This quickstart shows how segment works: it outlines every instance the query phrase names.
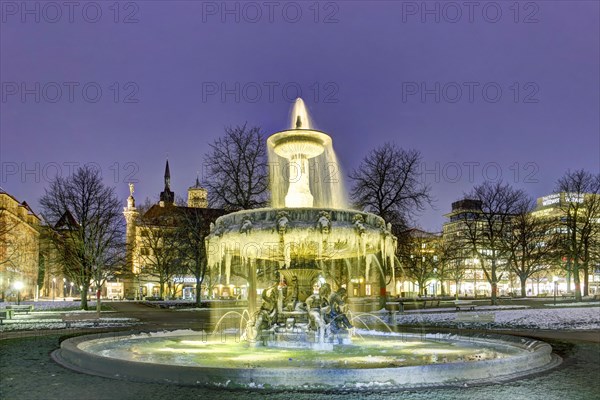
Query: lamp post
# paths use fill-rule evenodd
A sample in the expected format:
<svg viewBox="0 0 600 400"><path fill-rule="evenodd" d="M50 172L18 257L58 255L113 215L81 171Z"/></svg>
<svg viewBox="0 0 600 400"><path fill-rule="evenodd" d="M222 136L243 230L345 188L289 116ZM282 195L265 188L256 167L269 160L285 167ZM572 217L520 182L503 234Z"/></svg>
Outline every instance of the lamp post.
<svg viewBox="0 0 600 400"><path fill-rule="evenodd" d="M70 282L70 297L73 297L73 290L74 282Z"/></svg>
<svg viewBox="0 0 600 400"><path fill-rule="evenodd" d="M17 281L14 283L14 287L17 291L17 305L20 305L20 296L21 290L23 287L23 283L19 281Z"/></svg>
<svg viewBox="0 0 600 400"><path fill-rule="evenodd" d="M66 278L63 277L63 300L65 299L66 295Z"/></svg>
<svg viewBox="0 0 600 400"><path fill-rule="evenodd" d="M55 299L55 290L56 278L52 278L52 300L54 303Z"/></svg>
<svg viewBox="0 0 600 400"><path fill-rule="evenodd" d="M558 292L558 278L557 276L553 276L554 290L554 305L556 305L556 300Z"/></svg>

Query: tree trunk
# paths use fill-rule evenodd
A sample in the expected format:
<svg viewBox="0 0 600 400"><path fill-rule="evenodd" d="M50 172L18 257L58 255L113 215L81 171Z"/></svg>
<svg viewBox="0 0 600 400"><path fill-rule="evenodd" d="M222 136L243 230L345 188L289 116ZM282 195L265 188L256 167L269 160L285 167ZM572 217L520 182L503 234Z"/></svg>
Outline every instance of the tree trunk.
<svg viewBox="0 0 600 400"><path fill-rule="evenodd" d="M491 286L491 304L493 305L497 305L497 283L496 281L492 281Z"/></svg>
<svg viewBox="0 0 600 400"><path fill-rule="evenodd" d="M198 308L202 307L201 306L201 288L202 280L198 277L196 277L196 296L195 303Z"/></svg>
<svg viewBox="0 0 600 400"><path fill-rule="evenodd" d="M82 286L81 295L81 309L83 310L88 310L87 294L89 290L89 283L87 282L83 282Z"/></svg>
<svg viewBox="0 0 600 400"><path fill-rule="evenodd" d="M584 272L584 279L583 296L588 296L589 294L589 265L587 261L585 261L582 268Z"/></svg>
<svg viewBox="0 0 600 400"><path fill-rule="evenodd" d="M575 300L579 302L582 300L581 289L581 284L579 270L579 266L575 264L573 266L573 277L575 289Z"/></svg>
<svg viewBox="0 0 600 400"><path fill-rule="evenodd" d="M98 286L96 289L96 310L98 314L100 314L101 308L101 286Z"/></svg>
<svg viewBox="0 0 600 400"><path fill-rule="evenodd" d="M571 292L571 273L572 265L570 260L568 260L566 266L566 288L567 292Z"/></svg>
<svg viewBox="0 0 600 400"><path fill-rule="evenodd" d="M522 298L526 297L526 277L525 279L522 277L518 277L520 278L521 288L521 292L520 297Z"/></svg>

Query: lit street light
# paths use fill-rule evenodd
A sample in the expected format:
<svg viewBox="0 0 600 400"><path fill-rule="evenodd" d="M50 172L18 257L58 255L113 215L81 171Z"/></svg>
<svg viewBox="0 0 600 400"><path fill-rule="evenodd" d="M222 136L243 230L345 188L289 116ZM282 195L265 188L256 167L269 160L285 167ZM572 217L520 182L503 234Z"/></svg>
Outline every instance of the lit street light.
<svg viewBox="0 0 600 400"><path fill-rule="evenodd" d="M14 287L17 291L17 305L20 305L20 293L23 287L23 283L19 281L17 281L14 283Z"/></svg>

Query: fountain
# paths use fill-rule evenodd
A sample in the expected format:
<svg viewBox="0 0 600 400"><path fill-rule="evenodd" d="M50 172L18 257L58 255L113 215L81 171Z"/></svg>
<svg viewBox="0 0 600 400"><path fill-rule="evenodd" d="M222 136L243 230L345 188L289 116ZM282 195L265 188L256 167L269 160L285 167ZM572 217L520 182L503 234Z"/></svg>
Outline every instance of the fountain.
<svg viewBox="0 0 600 400"><path fill-rule="evenodd" d="M378 309L384 306L386 271L393 271L396 242L390 227L379 216L346 208L341 191L341 180L323 180L323 171L336 163L331 137L326 133L313 129L303 100L297 99L292 112L292 128L274 134L267 139L270 165L279 166L271 169L272 208L239 211L220 217L212 228L207 240L209 263L222 279L224 285L229 285L232 276L247 277L250 319L246 331L246 339L252 343L269 347L286 346L311 347L317 349L331 349L334 343L349 343L351 326L346 315L346 310L361 303L361 299L367 298L352 284L362 282L364 286L375 287L373 298L381 297L382 301L376 301L373 307ZM259 308L256 293L262 286L262 298Z"/></svg>
<svg viewBox="0 0 600 400"><path fill-rule="evenodd" d="M340 179L324 179L332 169L339 171L330 136L313 128L303 102L298 98L293 109L290 129L275 133L268 138L272 198L272 207L234 212L217 219L206 241L209 267L225 286L233 279L244 279L247 283L248 310L243 313L231 312L221 318L212 330L157 333L87 336L65 340L53 355L54 359L67 367L103 376L146 381L229 387L315 390L320 389L397 388L494 382L540 371L556 365L558 358L552 355L550 346L539 341L487 336L463 338L455 335L431 336L391 333L358 332L353 325L378 317L358 312L380 310L385 302L387 276L393 277L396 243L389 224L376 215L347 208ZM240 317L228 327L224 318L230 314Z"/></svg>

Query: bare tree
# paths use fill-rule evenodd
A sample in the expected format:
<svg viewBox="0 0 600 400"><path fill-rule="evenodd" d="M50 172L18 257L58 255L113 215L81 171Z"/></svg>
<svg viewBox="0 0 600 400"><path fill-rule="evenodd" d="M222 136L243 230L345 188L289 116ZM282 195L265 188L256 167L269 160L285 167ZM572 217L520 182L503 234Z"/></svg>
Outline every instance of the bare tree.
<svg viewBox="0 0 600 400"><path fill-rule="evenodd" d="M189 273L193 275L196 281L196 296L195 301L198 308L201 304L201 287L207 273L207 257L205 243L206 236L209 234L209 223L203 214L203 209L190 208L182 209L177 230L177 238L178 248L183 266Z"/></svg>
<svg viewBox="0 0 600 400"><path fill-rule="evenodd" d="M66 178L58 177L53 180L40 201L46 223L54 228L50 238L60 258L66 274L82 287L82 293L86 293L93 280L97 294L97 310L100 311L100 291L106 280L112 277L124 267L124 227L122 223L121 205L114 188L104 186L99 170L86 166L79 168L73 175ZM81 307L87 310L87 296L81 295Z"/></svg>
<svg viewBox="0 0 600 400"><path fill-rule="evenodd" d="M419 289L419 294L423 296L427 281L431 279L437 278L437 271L441 261L437 252L436 235L415 229L412 229L401 233L398 238L398 242L397 255L406 276L417 282Z"/></svg>
<svg viewBox="0 0 600 400"><path fill-rule="evenodd" d="M209 199L213 207L222 208L231 211L256 208L266 206L268 199L268 174L266 148L266 141L258 126L250 128L245 124L234 128L230 127L225 129L225 135L217 139L211 144L211 151L205 155L205 164L207 168L207 175L204 182L209 194Z"/></svg>
<svg viewBox="0 0 600 400"><path fill-rule="evenodd" d="M405 229L413 213L424 210L427 205L431 205L432 199L430 192L430 187L422 182L419 170L421 162L421 153L415 150L405 150L397 147L391 143L387 143L370 152L362 161L359 167L348 176L355 182L351 191L351 197L357 207L380 216L387 222L391 223L397 233Z"/></svg>
<svg viewBox="0 0 600 400"><path fill-rule="evenodd" d="M138 252L140 268L140 275L146 275L156 278L159 283L159 297L164 298L165 284L167 287L167 296L172 297L174 293L174 278L183 272L178 244L177 229L175 206L169 205L162 207L156 205L151 207L147 201L145 206L140 207L140 216L137 223L140 239Z"/></svg>
<svg viewBox="0 0 600 400"><path fill-rule="evenodd" d="M472 213L461 214L465 235L465 242L472 252L475 258L479 260L479 265L483 271L484 275L491 286L491 304L497 304L497 286L503 275L502 269L506 267L506 263L509 256L506 244L506 239L509 234L511 220L518 211L518 207L526 196L522 190L516 190L509 185L501 182L493 183L487 181L475 187L467 197L478 202L480 208Z"/></svg>
<svg viewBox="0 0 600 400"><path fill-rule="evenodd" d="M521 286L521 298L526 296L526 280L534 276L543 277L543 272L548 270L556 250L557 242L557 236L553 230L554 221L533 215L535 202L529 197L525 197L517 207L516 212L511 219L510 230L505 237L506 252L508 257L508 268L519 278Z"/></svg>
<svg viewBox="0 0 600 400"><path fill-rule="evenodd" d="M439 259L438 259L436 276L440 283L441 287L441 295L445 296L449 294L449 290L447 294L445 283L449 281L455 283L456 291L456 296L458 294L460 283L463 279L465 274L464 268L457 262L460 260L460 251L447 240L443 239L436 245L436 253Z"/></svg>
<svg viewBox="0 0 600 400"><path fill-rule="evenodd" d="M582 294L580 272L584 273L584 295L588 295L589 274L591 262L597 249L600 232L600 174L595 175L583 170L568 171L558 180L555 191L561 196L559 204L562 216L559 223L565 236L562 242L561 252L566 259L565 269L572 274L575 286L575 297L580 302Z"/></svg>
<svg viewBox="0 0 600 400"><path fill-rule="evenodd" d="M447 280L452 281L455 285L455 296L457 300L460 292L461 282L463 282L466 276L466 270L460 259L451 258L453 259L447 259L445 263L445 269L444 274Z"/></svg>

